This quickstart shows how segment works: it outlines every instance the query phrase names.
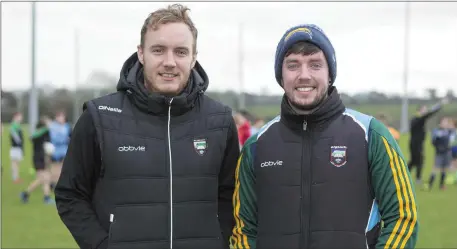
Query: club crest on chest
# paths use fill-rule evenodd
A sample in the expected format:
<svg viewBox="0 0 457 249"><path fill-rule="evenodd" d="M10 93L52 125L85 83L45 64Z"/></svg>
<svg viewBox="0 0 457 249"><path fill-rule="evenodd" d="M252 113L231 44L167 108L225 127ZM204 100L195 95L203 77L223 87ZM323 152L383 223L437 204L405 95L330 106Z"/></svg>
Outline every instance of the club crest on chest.
<svg viewBox="0 0 457 249"><path fill-rule="evenodd" d="M331 146L330 155L330 163L336 167L340 167L344 166L347 162L347 147L345 146Z"/></svg>
<svg viewBox="0 0 457 249"><path fill-rule="evenodd" d="M200 138L202 139L194 139L193 142L194 149L198 155L202 156L206 153L208 144L206 139L204 138Z"/></svg>

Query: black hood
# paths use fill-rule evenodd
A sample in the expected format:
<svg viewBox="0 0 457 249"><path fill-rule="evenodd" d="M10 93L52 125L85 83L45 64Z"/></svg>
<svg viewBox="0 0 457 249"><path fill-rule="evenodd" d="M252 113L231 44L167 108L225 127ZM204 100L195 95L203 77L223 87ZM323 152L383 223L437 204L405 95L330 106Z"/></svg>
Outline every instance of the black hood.
<svg viewBox="0 0 457 249"><path fill-rule="evenodd" d="M143 66L139 61L137 53L135 52L126 60L121 70L119 81L117 85L117 91L125 92L135 106L136 105L141 111L152 113L159 115L167 115L168 110L168 106L172 97L168 97L160 94L148 91L144 85ZM197 61L194 67L191 71L188 83L184 90L180 95L173 97L172 106L172 115L180 115L193 108L198 97L204 93L208 87L209 81L206 73L198 61Z"/></svg>
<svg viewBox="0 0 457 249"><path fill-rule="evenodd" d="M322 102L314 112L305 115L301 114L297 114L291 107L286 95L283 96L281 106L281 119L285 120L285 123L291 126L291 128L298 129L303 129L303 121L306 120L308 124L308 127L315 128L323 127L323 126L331 121L339 115L345 111L345 107L341 99L337 90L335 86L330 86L329 92L329 96Z"/></svg>

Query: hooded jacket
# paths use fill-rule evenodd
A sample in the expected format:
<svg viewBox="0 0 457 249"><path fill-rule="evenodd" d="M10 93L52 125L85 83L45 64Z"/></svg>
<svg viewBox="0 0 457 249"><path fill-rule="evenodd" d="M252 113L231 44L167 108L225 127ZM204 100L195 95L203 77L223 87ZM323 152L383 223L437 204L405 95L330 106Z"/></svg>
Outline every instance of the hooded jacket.
<svg viewBox="0 0 457 249"><path fill-rule="evenodd" d="M88 102L84 106L84 112L75 127L61 175L55 191L59 215L81 248L127 248L131 249L180 248L228 248L228 240L233 224L231 200L234 189L234 172L239 151L237 133L230 109L204 95L208 85L208 77L198 61L192 70L187 86L181 94L175 97L167 97L148 92L143 84L143 68L135 53L124 63L117 88L117 92Z"/></svg>
<svg viewBox="0 0 457 249"><path fill-rule="evenodd" d="M330 95L312 114L302 115L295 113L284 95L280 115L265 125L256 135L249 138L242 149L236 173L236 188L234 198L236 224L230 241L232 248L270 249L283 248L294 249L309 248L414 248L417 236L417 212L413 185L402 154L395 140L384 125L372 117L347 108L343 104L335 87L330 87ZM381 230L381 219L385 224Z"/></svg>

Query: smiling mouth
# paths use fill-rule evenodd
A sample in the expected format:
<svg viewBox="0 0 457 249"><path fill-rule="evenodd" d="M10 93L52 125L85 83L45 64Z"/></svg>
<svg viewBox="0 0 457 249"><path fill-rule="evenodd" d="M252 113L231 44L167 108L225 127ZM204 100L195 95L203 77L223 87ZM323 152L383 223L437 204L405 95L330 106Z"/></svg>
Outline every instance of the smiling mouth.
<svg viewBox="0 0 457 249"><path fill-rule="evenodd" d="M178 74L168 73L159 73L160 76L166 78L174 78L178 76Z"/></svg>
<svg viewBox="0 0 457 249"><path fill-rule="evenodd" d="M310 92L314 90L316 88L314 87L299 87L294 89L297 90L299 92Z"/></svg>

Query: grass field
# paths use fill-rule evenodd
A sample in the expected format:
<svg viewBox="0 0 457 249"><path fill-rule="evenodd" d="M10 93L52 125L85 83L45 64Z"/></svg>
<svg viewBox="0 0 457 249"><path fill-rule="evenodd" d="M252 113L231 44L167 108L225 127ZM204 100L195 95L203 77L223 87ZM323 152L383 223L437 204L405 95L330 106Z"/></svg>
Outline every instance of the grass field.
<svg viewBox="0 0 457 249"><path fill-rule="evenodd" d="M25 151L26 159L23 163L21 175L25 181L21 184L16 185L11 182L9 156L9 135L2 136L2 146L1 163L4 169L1 181L1 192L2 196L1 215L2 226L1 233L1 248L78 248L68 231L61 221L54 205L43 205L42 200L42 191L37 189L32 195L29 204L22 204L19 199L19 194L34 177L27 172L31 166L31 148L28 142ZM420 228L417 248L457 248L457 186L452 186L444 191L439 191L436 187L430 192L423 192L417 189ZM428 177L431 167L433 153L428 141L426 145L426 166L424 178ZM400 143L406 158L408 154L406 149L407 138L403 137ZM5 134L8 128L5 126Z"/></svg>

